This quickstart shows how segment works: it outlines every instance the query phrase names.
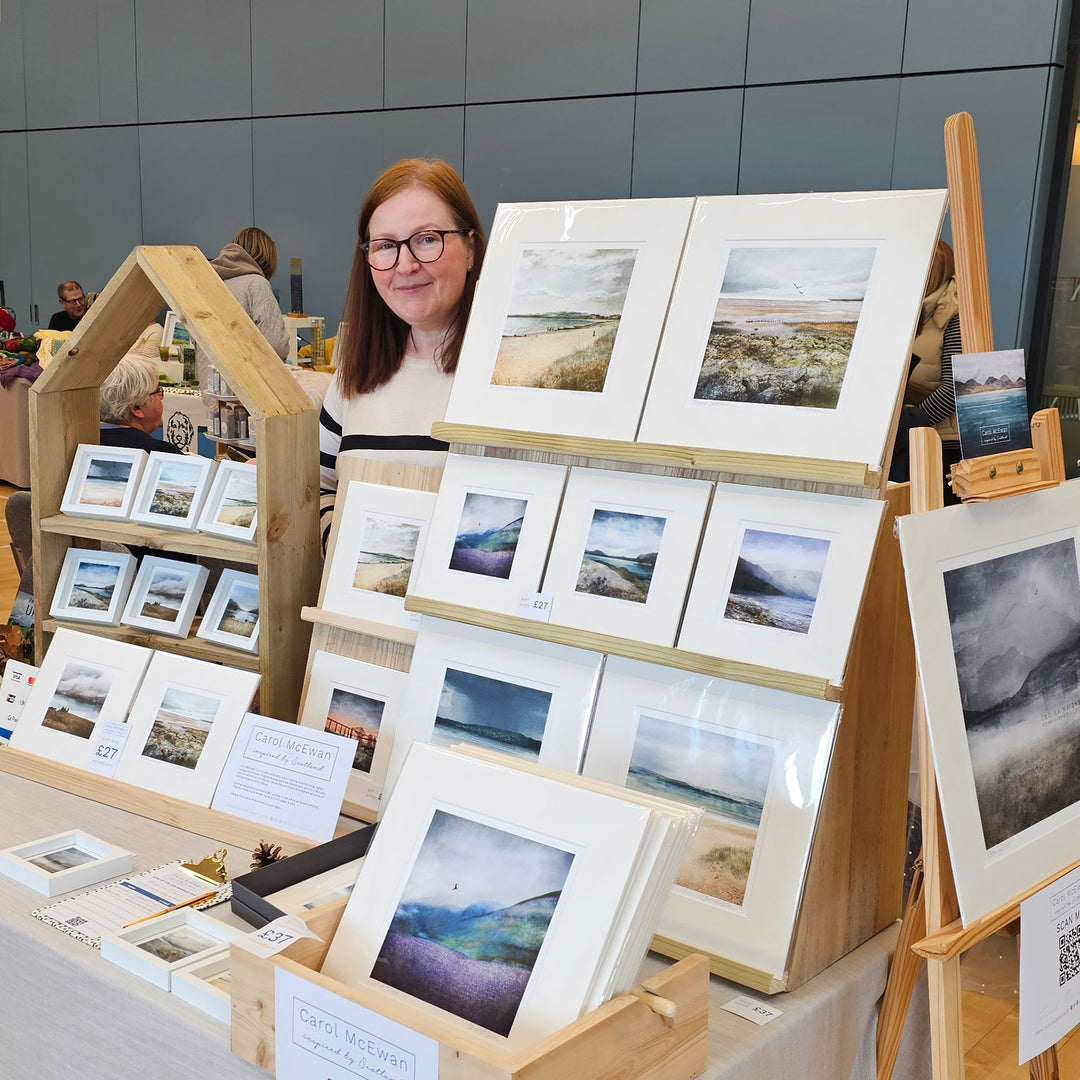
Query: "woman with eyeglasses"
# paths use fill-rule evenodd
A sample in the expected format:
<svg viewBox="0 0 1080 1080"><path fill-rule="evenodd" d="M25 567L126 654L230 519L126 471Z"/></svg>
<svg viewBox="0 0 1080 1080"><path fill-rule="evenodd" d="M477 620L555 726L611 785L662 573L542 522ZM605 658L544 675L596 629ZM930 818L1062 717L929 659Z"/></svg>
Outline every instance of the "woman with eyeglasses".
<svg viewBox="0 0 1080 1080"><path fill-rule="evenodd" d="M99 393L101 427L99 437L101 445L134 448L180 454L181 450L172 443L155 438L152 433L161 426L163 410L163 393L159 383L156 362L132 351L121 358L102 384Z"/></svg>
<svg viewBox="0 0 1080 1080"><path fill-rule="evenodd" d="M475 207L458 173L444 161L413 158L396 162L375 181L362 204L358 225L358 238L335 355L336 372L325 397L319 424L323 490L335 490L338 454L352 453L397 463L442 465L447 445L431 438L431 425L443 418L485 247L483 231ZM323 528L325 544L333 498L323 495Z"/></svg>

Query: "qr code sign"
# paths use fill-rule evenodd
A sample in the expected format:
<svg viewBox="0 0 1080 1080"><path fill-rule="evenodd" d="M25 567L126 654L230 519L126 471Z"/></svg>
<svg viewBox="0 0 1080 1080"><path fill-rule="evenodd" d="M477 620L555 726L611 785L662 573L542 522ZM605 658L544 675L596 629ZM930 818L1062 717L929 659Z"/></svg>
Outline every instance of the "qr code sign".
<svg viewBox="0 0 1080 1080"><path fill-rule="evenodd" d="M76 915L65 920L65 924L72 927L79 927L87 922L86 918Z"/></svg>
<svg viewBox="0 0 1080 1080"><path fill-rule="evenodd" d="M1059 986L1063 986L1080 973L1080 924L1059 937Z"/></svg>

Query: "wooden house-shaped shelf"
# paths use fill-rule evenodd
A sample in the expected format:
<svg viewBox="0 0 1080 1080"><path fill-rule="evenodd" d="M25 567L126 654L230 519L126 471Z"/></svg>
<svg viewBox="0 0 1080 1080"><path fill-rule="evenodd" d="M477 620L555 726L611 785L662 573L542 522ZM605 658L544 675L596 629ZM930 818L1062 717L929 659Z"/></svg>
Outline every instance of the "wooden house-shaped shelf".
<svg viewBox="0 0 1080 1080"><path fill-rule="evenodd" d="M86 623L71 624L74 628L241 667L255 668L261 672L261 712L290 721L296 718L311 627L300 619L300 607L313 603L319 588L318 485L318 411L197 248L185 246L137 247L125 261L33 387L30 405L35 623L40 657L59 621L46 617L67 549L86 540L131 543L168 553L182 552L244 564L259 575L260 631L258 655L250 655L193 637L181 641L124 626L88 628ZM213 365L221 371L249 413L258 447L257 491L258 509L256 545L194 533L180 533L133 523L70 517L60 514L60 504L78 444L99 442L99 386L164 304L176 312Z"/></svg>

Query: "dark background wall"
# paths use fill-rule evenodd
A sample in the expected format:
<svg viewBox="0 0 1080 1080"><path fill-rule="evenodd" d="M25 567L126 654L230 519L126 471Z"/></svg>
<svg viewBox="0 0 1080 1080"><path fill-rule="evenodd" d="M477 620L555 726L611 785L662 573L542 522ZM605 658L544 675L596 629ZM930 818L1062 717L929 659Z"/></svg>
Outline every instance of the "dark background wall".
<svg viewBox="0 0 1080 1080"><path fill-rule="evenodd" d="M56 308L55 285L68 276L99 290L135 244L194 243L212 257L240 226L256 223L277 239L281 268L274 284L288 301L288 258L303 257L306 309L336 327L351 259L359 204L372 179L390 162L407 155L439 154L461 170L486 223L499 201L514 201L944 186L942 123L953 111L971 111L979 140L996 347L1028 344L1049 184L1049 163L1062 90L1069 3L1061 0L282 0L3 0L0 15L0 276L24 329L36 304L42 326Z"/></svg>

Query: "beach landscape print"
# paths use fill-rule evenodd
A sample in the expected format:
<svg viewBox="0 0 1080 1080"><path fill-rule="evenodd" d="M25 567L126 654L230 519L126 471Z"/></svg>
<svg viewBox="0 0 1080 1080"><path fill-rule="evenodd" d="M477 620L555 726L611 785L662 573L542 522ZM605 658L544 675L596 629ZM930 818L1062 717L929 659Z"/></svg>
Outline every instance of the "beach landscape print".
<svg viewBox="0 0 1080 1080"><path fill-rule="evenodd" d="M216 524L244 529L249 528L254 520L257 506L256 485L256 477L253 467L249 470L233 470L228 477L215 518Z"/></svg>
<svg viewBox="0 0 1080 1080"><path fill-rule="evenodd" d="M1080 771L1080 579L1075 542L1071 537L943 572L944 586L964 725L985 844L988 851L1078 801L1076 778Z"/></svg>
<svg viewBox="0 0 1080 1080"><path fill-rule="evenodd" d="M404 597L411 575L422 525L420 521L368 513L364 518L361 527L352 584L354 589Z"/></svg>
<svg viewBox="0 0 1080 1080"><path fill-rule="evenodd" d="M76 567L68 597L64 606L68 608L100 612L107 612L112 604L116 587L122 569L118 563L108 562L99 562L89 559L80 559Z"/></svg>
<svg viewBox="0 0 1080 1080"><path fill-rule="evenodd" d="M538 759L553 698L553 691L448 666L445 670L433 732L432 741L444 745L468 743L528 758Z"/></svg>
<svg viewBox="0 0 1080 1080"><path fill-rule="evenodd" d="M259 617L259 605L258 584L237 579L231 586L217 629L220 632L246 638L252 638Z"/></svg>
<svg viewBox="0 0 1080 1080"><path fill-rule="evenodd" d="M131 475L133 462L91 457L87 469L85 479L77 501L82 505L118 508L122 506L126 488Z"/></svg>
<svg viewBox="0 0 1080 1080"><path fill-rule="evenodd" d="M224 699L221 695L183 686L170 686L165 689L142 751L143 756L188 769L196 768L210 732Z"/></svg>
<svg viewBox="0 0 1080 1080"><path fill-rule="evenodd" d="M144 601L139 612L140 617L158 620L171 623L176 621L180 615L182 604L191 586L195 572L163 568L156 568L153 573L147 589Z"/></svg>
<svg viewBox="0 0 1080 1080"><path fill-rule="evenodd" d="M759 829L773 769L774 746L707 727L643 712L640 717L626 782L628 787L699 807L706 813L676 877L676 884L740 907L744 900Z"/></svg>
<svg viewBox="0 0 1080 1080"><path fill-rule="evenodd" d="M76 845L69 845L52 851L29 857L28 862L50 874L73 868L97 860L99 856Z"/></svg>
<svg viewBox="0 0 1080 1080"><path fill-rule="evenodd" d="M42 726L89 740L113 684L120 673L118 669L102 666L71 658L66 662L42 721Z"/></svg>
<svg viewBox="0 0 1080 1080"><path fill-rule="evenodd" d="M826 409L837 407L876 253L874 246L782 246L731 247L728 257L693 398Z"/></svg>
<svg viewBox="0 0 1080 1080"><path fill-rule="evenodd" d="M666 517L599 508L594 508L574 591L646 604L666 522Z"/></svg>
<svg viewBox="0 0 1080 1080"><path fill-rule="evenodd" d="M743 533L739 552L722 618L803 634L809 632L830 545L829 539L746 527Z"/></svg>
<svg viewBox="0 0 1080 1080"><path fill-rule="evenodd" d="M386 704L384 700L367 695L355 690L335 686L331 694L324 730L336 734L357 740L352 768L365 773L370 772L379 731Z"/></svg>
<svg viewBox="0 0 1080 1080"><path fill-rule="evenodd" d="M528 501L524 498L503 496L470 491L466 492L448 569L507 580L510 576Z"/></svg>
<svg viewBox="0 0 1080 1080"><path fill-rule="evenodd" d="M417 854L370 977L503 1036L509 1035L575 858L565 850L442 810L435 811Z"/></svg>
<svg viewBox="0 0 1080 1080"><path fill-rule="evenodd" d="M185 518L190 514L193 500L204 473L204 467L199 464L187 463L181 460L177 462L163 462L160 467L148 509L149 513L172 517Z"/></svg>
<svg viewBox="0 0 1080 1080"><path fill-rule="evenodd" d="M1024 352L1018 349L989 353L961 354L953 357L953 375L959 433L963 458L970 458L1032 447L1026 387Z"/></svg>
<svg viewBox="0 0 1080 1080"><path fill-rule="evenodd" d="M521 252L490 384L495 385L599 393L603 390L638 252L637 246L597 246L578 242L524 248Z"/></svg>
<svg viewBox="0 0 1080 1080"><path fill-rule="evenodd" d="M138 948L169 964L174 963L221 944L219 940L192 927L186 926L178 926L137 944Z"/></svg>

